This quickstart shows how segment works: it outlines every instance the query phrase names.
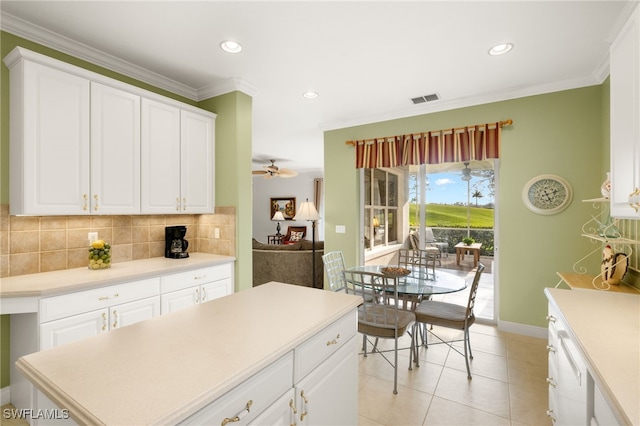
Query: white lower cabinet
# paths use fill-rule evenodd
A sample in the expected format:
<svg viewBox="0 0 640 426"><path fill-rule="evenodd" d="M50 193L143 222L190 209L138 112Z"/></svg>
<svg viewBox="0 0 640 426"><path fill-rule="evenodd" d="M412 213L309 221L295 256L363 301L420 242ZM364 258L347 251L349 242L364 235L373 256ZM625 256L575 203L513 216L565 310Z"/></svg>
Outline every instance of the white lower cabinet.
<svg viewBox="0 0 640 426"><path fill-rule="evenodd" d="M357 315L354 311L347 314L307 340L278 360L188 418L180 424L265 425L269 426L292 425L357 425L358 366L357 353Z"/></svg>
<svg viewBox="0 0 640 426"><path fill-rule="evenodd" d="M233 293L233 285L232 264L225 264L181 273L174 274L161 277L161 313L165 314L219 298Z"/></svg>

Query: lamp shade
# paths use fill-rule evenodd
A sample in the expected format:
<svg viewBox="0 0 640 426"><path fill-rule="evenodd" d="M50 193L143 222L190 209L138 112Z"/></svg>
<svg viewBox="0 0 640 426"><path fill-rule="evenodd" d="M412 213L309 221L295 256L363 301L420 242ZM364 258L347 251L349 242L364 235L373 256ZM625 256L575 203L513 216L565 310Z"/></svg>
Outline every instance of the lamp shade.
<svg viewBox="0 0 640 426"><path fill-rule="evenodd" d="M303 202L299 208L297 213L293 219L296 220L315 221L319 219L319 215L313 203L308 201Z"/></svg>
<svg viewBox="0 0 640 426"><path fill-rule="evenodd" d="M285 219L282 212L277 210L272 219L274 221L284 221Z"/></svg>

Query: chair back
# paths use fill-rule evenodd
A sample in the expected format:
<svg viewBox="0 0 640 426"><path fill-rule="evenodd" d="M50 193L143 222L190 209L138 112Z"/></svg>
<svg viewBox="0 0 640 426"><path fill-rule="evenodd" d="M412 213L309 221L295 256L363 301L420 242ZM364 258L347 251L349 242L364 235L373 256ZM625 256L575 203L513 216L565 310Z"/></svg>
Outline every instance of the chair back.
<svg viewBox="0 0 640 426"><path fill-rule="evenodd" d="M346 268L345 267L344 257L342 251L331 251L322 256L324 266L329 282L329 286L332 291L346 291L346 286L343 272Z"/></svg>
<svg viewBox="0 0 640 426"><path fill-rule="evenodd" d="M413 270L426 270L429 266L429 254L427 250L413 249L400 249L398 255L398 266Z"/></svg>
<svg viewBox="0 0 640 426"><path fill-rule="evenodd" d="M344 275L348 293L362 297L365 302L359 307L359 323L379 327L382 325L397 327L400 302L398 296L398 282L397 278L373 272L349 270L345 270ZM374 293L376 297L370 297Z"/></svg>
<svg viewBox="0 0 640 426"><path fill-rule="evenodd" d="M436 240L432 228L428 227L426 227L425 230L425 242L429 243L430 242L435 242Z"/></svg>
<svg viewBox="0 0 640 426"><path fill-rule="evenodd" d="M479 263L476 269L475 274L469 273L466 279L472 279L471 287L468 300L467 307L467 318L474 316L473 309L475 305L475 301L480 279L481 275L485 268L485 266L481 263Z"/></svg>

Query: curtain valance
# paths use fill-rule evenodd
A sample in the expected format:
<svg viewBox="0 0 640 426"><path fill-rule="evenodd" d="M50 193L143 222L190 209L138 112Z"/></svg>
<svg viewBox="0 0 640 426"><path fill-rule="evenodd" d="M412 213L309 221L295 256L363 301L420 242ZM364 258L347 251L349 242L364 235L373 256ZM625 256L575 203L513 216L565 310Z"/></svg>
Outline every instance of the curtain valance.
<svg viewBox="0 0 640 426"><path fill-rule="evenodd" d="M482 124L457 128L402 135L355 141L345 142L356 147L356 168L369 168L392 167L411 165L465 162L473 160L485 160L500 158L501 127L512 124L511 119L501 122Z"/></svg>

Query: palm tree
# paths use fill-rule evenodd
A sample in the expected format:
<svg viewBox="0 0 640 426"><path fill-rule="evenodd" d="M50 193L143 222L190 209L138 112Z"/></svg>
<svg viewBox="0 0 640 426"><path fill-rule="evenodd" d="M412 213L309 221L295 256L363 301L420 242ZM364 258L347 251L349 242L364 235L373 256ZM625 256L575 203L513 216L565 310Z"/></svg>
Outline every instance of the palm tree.
<svg viewBox="0 0 640 426"><path fill-rule="evenodd" d="M476 199L476 207L478 207L478 198L482 198L483 197L482 193L478 190L475 190L471 196Z"/></svg>

